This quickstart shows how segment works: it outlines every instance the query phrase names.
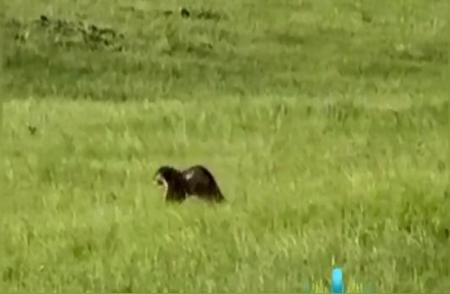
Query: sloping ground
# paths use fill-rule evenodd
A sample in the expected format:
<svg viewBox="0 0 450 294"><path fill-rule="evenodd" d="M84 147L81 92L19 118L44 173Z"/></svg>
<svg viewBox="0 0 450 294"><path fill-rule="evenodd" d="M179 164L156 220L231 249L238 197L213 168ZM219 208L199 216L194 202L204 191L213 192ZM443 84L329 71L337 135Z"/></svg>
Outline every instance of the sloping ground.
<svg viewBox="0 0 450 294"><path fill-rule="evenodd" d="M252 96L264 94L317 96L347 94L421 93L442 95L445 81L444 74L448 67L448 40L445 33L449 14L445 8L445 1L352 1L311 1L188 1L183 4L184 10L171 1L98 1L85 1L42 1L5 3L1 19L4 39L3 72L1 79L7 95L17 98L31 95L39 97L52 96L101 100L115 100L204 97L231 95Z"/></svg>

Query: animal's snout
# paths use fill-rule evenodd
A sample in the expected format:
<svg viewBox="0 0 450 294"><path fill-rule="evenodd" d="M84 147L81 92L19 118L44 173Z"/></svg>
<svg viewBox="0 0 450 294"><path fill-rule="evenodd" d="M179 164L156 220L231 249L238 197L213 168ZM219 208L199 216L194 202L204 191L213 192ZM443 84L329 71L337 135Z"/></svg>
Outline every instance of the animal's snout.
<svg viewBox="0 0 450 294"><path fill-rule="evenodd" d="M162 186L164 185L164 181L160 175L156 176L154 179L154 183L158 186Z"/></svg>

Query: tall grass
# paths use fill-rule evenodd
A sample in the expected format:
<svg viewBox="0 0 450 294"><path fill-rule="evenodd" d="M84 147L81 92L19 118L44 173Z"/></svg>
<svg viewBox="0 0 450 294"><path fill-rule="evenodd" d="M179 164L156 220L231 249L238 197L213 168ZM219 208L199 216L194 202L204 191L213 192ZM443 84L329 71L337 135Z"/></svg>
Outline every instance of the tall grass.
<svg viewBox="0 0 450 294"><path fill-rule="evenodd" d="M293 292L328 293L332 265L343 266L347 292L412 292L441 293L449 289L450 242L448 146L448 40L445 34L449 14L445 1L268 1L114 1L20 0L12 2L0 1L2 73L0 77L3 128L0 139L0 289L9 292ZM166 205L161 192L150 180L158 165L167 164L183 167L198 163L211 168L228 200L225 205L211 206L193 198L180 205ZM181 17L178 7L188 7L190 18Z"/></svg>
<svg viewBox="0 0 450 294"><path fill-rule="evenodd" d="M210 292L300 291L328 289L331 265L342 265L352 287L369 287L379 292L442 291L447 287L449 230L448 169L447 112L443 104L401 108L371 107L335 101L327 103L304 103L293 100L266 98L245 102L225 98L219 102L198 101L113 104L48 100L13 101L5 104L6 120L3 145L6 152L2 176L1 251L3 289L43 291L163 291ZM213 170L229 201L227 205L211 207L193 199L180 206L168 206L161 200L162 192L151 185L151 176L158 165L168 163L181 167L198 162L206 164ZM26 125L37 127L33 136Z"/></svg>

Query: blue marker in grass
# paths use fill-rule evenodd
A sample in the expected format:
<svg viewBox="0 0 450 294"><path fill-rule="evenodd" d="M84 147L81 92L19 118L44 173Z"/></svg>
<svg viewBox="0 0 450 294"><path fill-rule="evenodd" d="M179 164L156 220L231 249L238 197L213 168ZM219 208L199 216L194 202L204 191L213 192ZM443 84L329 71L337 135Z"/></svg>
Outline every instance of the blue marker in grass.
<svg viewBox="0 0 450 294"><path fill-rule="evenodd" d="M335 294L340 293L340 294L344 293L344 289L343 274L342 269L339 267L334 267L332 271L331 291L331 293Z"/></svg>

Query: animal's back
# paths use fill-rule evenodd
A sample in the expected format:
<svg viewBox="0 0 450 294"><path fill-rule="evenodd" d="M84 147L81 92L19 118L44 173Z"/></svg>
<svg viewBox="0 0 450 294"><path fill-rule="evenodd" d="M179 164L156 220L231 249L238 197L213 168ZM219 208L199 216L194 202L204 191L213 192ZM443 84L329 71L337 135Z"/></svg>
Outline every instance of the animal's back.
<svg viewBox="0 0 450 294"><path fill-rule="evenodd" d="M182 172L183 176L188 184L190 194L198 194L198 196L212 196L221 201L225 199L218 185L216 180L213 175L205 166L201 165L195 165L188 168Z"/></svg>

